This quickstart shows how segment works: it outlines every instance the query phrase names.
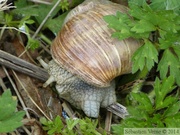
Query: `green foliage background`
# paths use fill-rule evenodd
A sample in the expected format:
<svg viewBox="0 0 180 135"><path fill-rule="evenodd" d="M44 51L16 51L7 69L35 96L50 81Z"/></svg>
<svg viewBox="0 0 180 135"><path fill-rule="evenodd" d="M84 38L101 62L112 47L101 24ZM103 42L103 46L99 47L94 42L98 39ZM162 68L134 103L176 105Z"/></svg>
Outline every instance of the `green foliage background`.
<svg viewBox="0 0 180 135"><path fill-rule="evenodd" d="M9 89L5 91L0 97L0 133L12 132L13 131L17 128L23 125L23 123L21 122L25 113L24 111L16 111L17 101L16 99L12 97L10 90Z"/></svg>
<svg viewBox="0 0 180 135"><path fill-rule="evenodd" d="M132 71L134 74L138 72L144 72L145 69L149 72L153 69L155 69L157 73L154 82L153 92L154 94L153 98L149 95L145 93L132 91L129 95L131 102L127 108L130 115L118 124L112 126L113 134L123 134L123 129L128 127L133 128L140 128L150 127L154 128L167 127L179 128L180 118L180 94L179 96L180 76L180 4L179 0L148 0L148 4L146 0L129 0L128 2L129 10L127 15L119 12L115 15L109 15L104 17L104 19L108 24L109 27L115 30L111 37L121 40L131 37L139 40L142 44L142 45L134 54L132 59L133 63ZM16 9L14 9L9 12L0 12L0 17L2 29L0 35L0 39L4 33L4 29L9 29L16 28L17 31L25 33L28 39L27 49L35 49L39 47L40 41L37 39L42 39L50 45L52 40L42 32L47 29L56 36L62 25L64 19L70 9L82 2L84 0L74 0L70 5L67 0L62 1L57 8L53 11L51 15L36 37L32 37L35 31L41 23L57 1L58 0L54 0L52 5L35 4L29 1L23 0L17 0L15 3ZM77 134L80 132L84 134L100 134L97 130L97 123L88 119L66 120L66 126L58 115L53 121L48 121L44 118L40 120L48 134L62 133L60 134ZM13 100L9 90L0 97L0 133L14 131L17 127L22 126L21 120L25 112L14 112L17 105L17 101ZM5 102L9 104L4 108L3 104ZM101 134L106 134L105 132Z"/></svg>
<svg viewBox="0 0 180 135"><path fill-rule="evenodd" d="M144 0L129 0L129 9L128 14L124 14L119 12L115 15L104 16L104 19L108 24L110 28L114 29L115 31L112 36L121 40L132 37L141 41L142 45L134 54L132 59L133 63L132 72L135 73L141 71L147 70L150 72L152 68L156 70L156 78L154 82L154 90L153 88L154 95L153 99L149 94L135 91L135 93L132 91L129 96L130 96L133 103L127 107L129 115L126 119L122 120L120 124L113 126L114 135L124 134L124 128L160 128L164 127L169 128L179 128L180 116L180 102L179 98L180 72L180 8L180 4L178 0L151 0L149 4Z"/></svg>

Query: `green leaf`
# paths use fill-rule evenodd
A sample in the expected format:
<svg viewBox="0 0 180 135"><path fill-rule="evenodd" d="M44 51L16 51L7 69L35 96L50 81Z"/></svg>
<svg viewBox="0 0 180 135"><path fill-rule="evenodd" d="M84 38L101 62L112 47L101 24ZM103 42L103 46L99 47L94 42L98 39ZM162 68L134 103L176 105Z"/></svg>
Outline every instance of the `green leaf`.
<svg viewBox="0 0 180 135"><path fill-rule="evenodd" d="M134 73L138 71L138 69L143 70L144 66L145 68L145 65L150 72L150 69L154 66L154 62L156 62L157 64L158 60L158 52L157 50L151 42L147 40L146 42L145 40L145 44L136 50L136 51L133 55L132 60L133 62L132 73Z"/></svg>
<svg viewBox="0 0 180 135"><path fill-rule="evenodd" d="M36 9L38 6L39 5L34 5L31 3L26 2L28 1L18 0L19 1L15 1L16 10L15 8L12 12L15 14L17 14L23 16L38 16L39 13L38 13Z"/></svg>
<svg viewBox="0 0 180 135"><path fill-rule="evenodd" d="M20 121L22 121L23 117L25 114L25 112L23 111L18 111L20 112L15 112L10 116L9 117L9 118L2 120L0 120L0 133L5 133L14 131L15 129L22 126L24 124Z"/></svg>
<svg viewBox="0 0 180 135"><path fill-rule="evenodd" d="M53 135L57 133L61 133L64 126L64 124L63 124L61 119L59 115L57 115L53 121L50 121L43 117L40 119L40 121L43 125L43 128L46 132L47 130L48 135Z"/></svg>
<svg viewBox="0 0 180 135"><path fill-rule="evenodd" d="M165 34L163 38L159 38L159 45L160 49L164 49L162 50L167 49L171 47L174 47L175 52L177 48L178 50L179 44L178 46L179 40L179 38L177 34L167 33L166 32L166 36Z"/></svg>
<svg viewBox="0 0 180 135"><path fill-rule="evenodd" d="M69 1L67 0L62 0L59 5L60 5L61 8L63 12L68 10L69 8Z"/></svg>
<svg viewBox="0 0 180 135"><path fill-rule="evenodd" d="M5 23L7 26L11 26L11 21L12 23L13 16L9 14L5 14Z"/></svg>
<svg viewBox="0 0 180 135"><path fill-rule="evenodd" d="M132 25L132 21L128 15L120 12L118 10L115 17L115 15L108 15L103 17L103 19L107 22L109 27L114 29L117 31L113 33L112 36L115 37L119 38L121 40L129 37L133 37L131 36L135 34L130 31L130 26L128 25Z"/></svg>
<svg viewBox="0 0 180 135"><path fill-rule="evenodd" d="M166 117L164 121L166 125L166 127L171 128L180 128L180 123L179 125L180 121L180 113L176 113L176 114L172 116L168 116L167 119Z"/></svg>
<svg viewBox="0 0 180 135"><path fill-rule="evenodd" d="M180 85L180 77L179 79L180 73L180 62L177 56L174 55L170 50L171 49L166 49L164 52L162 57L158 65L158 67L157 71L161 72L160 73L160 77L163 79L166 78L167 74L168 76L168 71L170 71L170 76L174 76L175 79L177 84Z"/></svg>
<svg viewBox="0 0 180 135"><path fill-rule="evenodd" d="M180 101L176 101L178 102L174 103L170 106L168 106L168 107L165 111L163 115L164 115L164 117L172 116L173 115L177 114L180 110Z"/></svg>
<svg viewBox="0 0 180 135"><path fill-rule="evenodd" d="M149 5L155 10L175 10L175 11L179 9L180 8L180 4L178 0L157 0L159 1L155 0L150 0L153 2Z"/></svg>
<svg viewBox="0 0 180 135"><path fill-rule="evenodd" d="M29 48L33 50L34 50L39 47L40 44L38 40L34 39L32 39L32 38L28 36L28 38L27 49L29 49Z"/></svg>
<svg viewBox="0 0 180 135"><path fill-rule="evenodd" d="M139 69L142 70L143 70L143 69L145 65L145 58L141 56L145 55L144 54L143 49L144 51L144 45L142 46L136 50L134 54L133 53L132 62L133 60L132 73L133 73L137 72Z"/></svg>
<svg viewBox="0 0 180 135"><path fill-rule="evenodd" d="M173 86L174 84L174 78L175 77L171 76L167 78L165 78L162 82L161 84L160 81L157 77L155 81L155 84L154 88L156 97L155 99L156 109L160 109L166 107L176 99L172 97L169 97L165 98L167 94L171 92L175 87Z"/></svg>
<svg viewBox="0 0 180 135"><path fill-rule="evenodd" d="M165 98L163 102L157 103L156 108L156 109L160 109L165 108L169 106L173 103L175 103L176 100L177 102L177 98L169 96Z"/></svg>
<svg viewBox="0 0 180 135"><path fill-rule="evenodd" d="M96 120L92 120L86 117L85 119L81 119L79 122L79 124L81 131L82 134L93 135L102 135L100 133L96 131L96 127L98 123L98 121Z"/></svg>
<svg viewBox="0 0 180 135"><path fill-rule="evenodd" d="M180 41L179 41L174 44L177 44L172 46L172 47L180 62Z"/></svg>
<svg viewBox="0 0 180 135"><path fill-rule="evenodd" d="M17 14L23 16L31 16L35 17L35 18L37 21L39 25L44 19L49 12L57 1L58 0L53 0L52 4L50 5L40 4L34 5L27 2L22 2L24 1L20 0L16 2L15 1L15 5L17 8L11 12L15 13L13 14ZM51 18L55 16L60 9L60 6L58 6L52 13L50 17Z"/></svg>
<svg viewBox="0 0 180 135"><path fill-rule="evenodd" d="M144 12L141 7L142 5L137 4L139 5L137 5L135 1L135 3L133 2L129 2L130 10L129 9L129 14L134 17L134 18L139 20L143 19ZM142 4L144 3L139 3ZM144 1L145 0L143 0L143 1Z"/></svg>
<svg viewBox="0 0 180 135"><path fill-rule="evenodd" d="M158 25L159 28L168 32L175 33L177 33L178 28L179 30L178 26L179 28L178 24L176 24L174 19L170 20L170 16L167 15L169 13L165 13L166 15L162 16L164 15L160 16L161 15L158 16L159 20ZM170 15L173 16L173 14ZM168 27L169 26L171 27Z"/></svg>
<svg viewBox="0 0 180 135"><path fill-rule="evenodd" d="M63 24L65 18L68 12L66 12L61 15L55 18L51 19L50 19L46 22L45 27L49 28L54 34L55 35L57 35L61 28Z"/></svg>
<svg viewBox="0 0 180 135"><path fill-rule="evenodd" d="M144 109L141 109L141 105L139 108L139 104L138 107L137 105L135 109L133 106L128 106L127 109L129 114L129 118L133 118L137 120L147 120L149 116L148 117L148 112L144 111Z"/></svg>
<svg viewBox="0 0 180 135"><path fill-rule="evenodd" d="M103 18L109 25L108 24L109 27L114 29L118 31L125 30L129 30L129 26L125 23L123 22L130 22L130 18L125 14L118 11L117 11L116 15L118 16L112 15L108 15L103 17Z"/></svg>
<svg viewBox="0 0 180 135"><path fill-rule="evenodd" d="M147 123L148 121L149 125L150 127L154 127L152 126L150 126L151 125L153 125L159 128L165 127L164 126L164 124L161 118L162 118L161 114L157 113L159 114L153 114L153 117L148 120Z"/></svg>
<svg viewBox="0 0 180 135"><path fill-rule="evenodd" d="M113 134L116 135L123 135L124 133L124 129L122 124L114 124L110 127L112 127Z"/></svg>
<svg viewBox="0 0 180 135"><path fill-rule="evenodd" d="M151 101L147 95L147 94L141 92L139 93L131 93L131 94L134 99L135 100L139 102L137 103L140 103L139 107L140 109L144 109L146 111L150 111L148 112L152 111L153 108L151 107L153 107Z"/></svg>
<svg viewBox="0 0 180 135"><path fill-rule="evenodd" d="M44 125L48 125L48 122L46 118L45 117L41 117L40 119L40 123L42 123Z"/></svg>
<svg viewBox="0 0 180 135"><path fill-rule="evenodd" d="M17 101L14 99L13 99L10 91L9 89L5 91L2 95L1 97L0 95L0 133L10 132L15 130L17 128L21 126L22 126L22 124L21 120L22 120L25 113L26 112L22 111L16 112ZM5 104L7 105L4 105Z"/></svg>
<svg viewBox="0 0 180 135"><path fill-rule="evenodd" d="M63 127L63 124L61 119L59 115L57 115L54 121L54 125L60 129Z"/></svg>
<svg viewBox="0 0 180 135"><path fill-rule="evenodd" d="M15 109L16 109L17 103L15 100L14 101L11 95L10 90L7 91L5 91L0 98L0 120L2 120L6 119L11 116ZM7 103L5 107L4 104L4 103Z"/></svg>
<svg viewBox="0 0 180 135"><path fill-rule="evenodd" d="M166 9L166 5L165 1L167 0L157 0L159 1L155 0L152 0L152 3L150 5L152 9L157 10L165 10Z"/></svg>
<svg viewBox="0 0 180 135"><path fill-rule="evenodd" d="M135 24L134 27L131 28L131 31L133 31L137 33L142 33L154 31L156 30L156 28L153 24L148 21L144 20L141 20Z"/></svg>
<svg viewBox="0 0 180 135"><path fill-rule="evenodd" d="M132 4L131 3L135 5L135 4L139 6L143 6L141 4L147 1L143 0L129 0L128 3L128 4Z"/></svg>
<svg viewBox="0 0 180 135"><path fill-rule="evenodd" d="M67 119L66 121L68 130L72 130L79 122L79 119L74 119L76 120L72 119Z"/></svg>

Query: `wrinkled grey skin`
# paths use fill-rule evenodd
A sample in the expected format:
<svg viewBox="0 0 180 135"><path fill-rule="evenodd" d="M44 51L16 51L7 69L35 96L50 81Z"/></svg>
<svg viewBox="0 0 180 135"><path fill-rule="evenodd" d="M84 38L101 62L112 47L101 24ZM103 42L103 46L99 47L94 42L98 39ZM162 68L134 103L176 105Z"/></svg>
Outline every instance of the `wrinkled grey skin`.
<svg viewBox="0 0 180 135"><path fill-rule="evenodd" d="M98 87L88 84L77 77L78 76L73 75L55 63L54 60L51 60L48 65L48 73L52 76L54 77L54 81L56 81L56 88L61 98L62 98L66 100L71 104L77 108L82 109L87 116L96 118L99 114L99 108L102 107L104 108L115 102L116 102L115 89L115 84L114 80L111 84L111 86L102 88Z"/></svg>

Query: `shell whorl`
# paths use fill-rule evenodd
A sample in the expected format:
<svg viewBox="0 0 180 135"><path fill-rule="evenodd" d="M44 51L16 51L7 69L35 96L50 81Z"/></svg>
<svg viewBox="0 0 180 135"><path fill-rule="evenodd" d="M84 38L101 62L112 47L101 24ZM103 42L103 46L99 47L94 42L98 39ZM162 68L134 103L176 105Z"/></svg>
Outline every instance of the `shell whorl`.
<svg viewBox="0 0 180 135"><path fill-rule="evenodd" d="M98 4L93 7L89 10L79 13L72 17L66 22L56 38L54 40L51 48L52 56L57 63L62 66L70 72L77 75L82 79L89 83L94 85L103 87L108 86L111 81L117 76L131 72L131 57L134 51L140 46L139 42L131 38L120 41L116 39L111 37L113 30L107 27L107 23L103 20L103 16L112 14L116 14L116 11L127 12L127 8L123 6L114 3L112 4Z"/></svg>

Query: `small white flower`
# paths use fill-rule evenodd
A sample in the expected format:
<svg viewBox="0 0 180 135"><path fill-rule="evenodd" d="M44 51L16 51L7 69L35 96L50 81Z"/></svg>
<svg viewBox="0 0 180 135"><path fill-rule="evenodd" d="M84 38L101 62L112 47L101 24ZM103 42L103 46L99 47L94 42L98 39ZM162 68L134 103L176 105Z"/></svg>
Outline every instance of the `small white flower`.
<svg viewBox="0 0 180 135"><path fill-rule="evenodd" d="M23 25L18 29L22 32L26 32L25 29L25 25Z"/></svg>

